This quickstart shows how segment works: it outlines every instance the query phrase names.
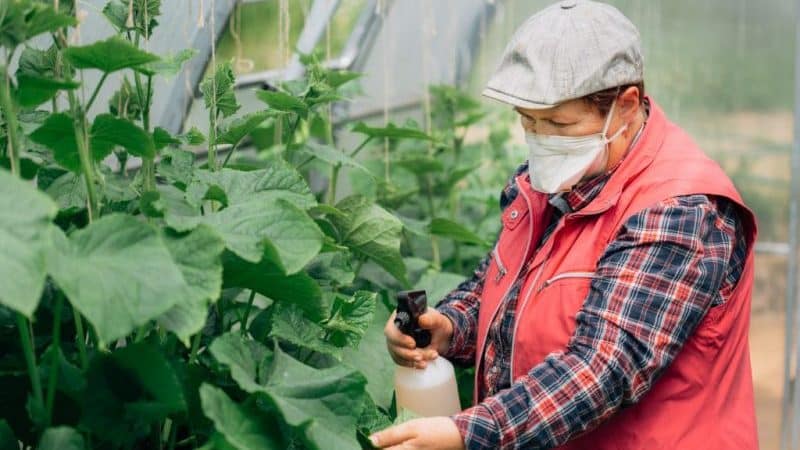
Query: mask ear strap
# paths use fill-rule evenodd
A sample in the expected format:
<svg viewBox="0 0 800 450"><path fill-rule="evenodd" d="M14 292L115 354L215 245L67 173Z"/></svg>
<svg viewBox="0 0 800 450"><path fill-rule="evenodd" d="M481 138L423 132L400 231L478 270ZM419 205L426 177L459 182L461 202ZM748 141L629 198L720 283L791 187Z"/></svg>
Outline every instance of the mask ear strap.
<svg viewBox="0 0 800 450"><path fill-rule="evenodd" d="M603 127L602 134L605 138L606 142L610 142L617 138L623 131L627 128L628 124L623 125L615 132L613 136L609 137L607 135L608 129L610 126L620 89L618 87L617 94L611 105L605 122Z"/></svg>

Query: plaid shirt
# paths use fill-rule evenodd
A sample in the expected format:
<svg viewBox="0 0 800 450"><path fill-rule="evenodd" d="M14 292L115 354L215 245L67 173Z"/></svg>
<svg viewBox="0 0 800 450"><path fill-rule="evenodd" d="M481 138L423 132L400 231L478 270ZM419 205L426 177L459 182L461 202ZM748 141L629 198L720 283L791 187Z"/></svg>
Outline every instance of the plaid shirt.
<svg viewBox="0 0 800 450"><path fill-rule="evenodd" d="M577 318L577 327L566 352L553 354L512 383L510 369L512 336L516 303L524 278L516 279L488 332L483 365L479 370L479 404L453 416L468 449L550 448L560 445L576 434L594 428L620 408L636 403L647 391L675 357L709 309L726 302L740 276L747 250L746 243L735 205L723 199L698 194L667 199L632 216L609 245L598 263L590 291ZM436 307L454 322L454 335L445 357L464 365L475 364L479 299L491 256L487 254L471 277L449 293ZM546 240L563 214L583 208L601 191L610 174L592 179L565 194L550 196L554 216L539 245ZM501 208L505 209L519 193L514 178L528 169L525 163L517 171L501 195ZM683 301L671 301L677 291Z"/></svg>

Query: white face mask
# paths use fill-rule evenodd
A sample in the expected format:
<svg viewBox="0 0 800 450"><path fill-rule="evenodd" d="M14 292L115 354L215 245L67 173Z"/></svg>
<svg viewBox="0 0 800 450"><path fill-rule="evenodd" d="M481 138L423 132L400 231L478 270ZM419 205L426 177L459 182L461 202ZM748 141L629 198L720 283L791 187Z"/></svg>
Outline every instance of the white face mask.
<svg viewBox="0 0 800 450"><path fill-rule="evenodd" d="M608 144L615 139L627 128L627 124L623 125L613 136L607 137L608 129L612 119L615 105L615 100L611 107L601 132L586 136L572 137L526 133L526 140L529 147L529 170L532 189L545 193L556 193L570 190L576 184L591 170L595 171L606 166L608 158Z"/></svg>

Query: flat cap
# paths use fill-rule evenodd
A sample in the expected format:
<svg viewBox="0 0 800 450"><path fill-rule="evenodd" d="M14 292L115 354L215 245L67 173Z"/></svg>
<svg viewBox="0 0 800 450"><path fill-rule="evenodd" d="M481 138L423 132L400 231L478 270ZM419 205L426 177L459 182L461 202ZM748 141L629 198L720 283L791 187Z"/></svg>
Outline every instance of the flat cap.
<svg viewBox="0 0 800 450"><path fill-rule="evenodd" d="M543 109L599 91L643 80L643 61L640 36L634 24L617 9L607 4L588 0L565 0L554 4L533 15L517 29L503 53L501 62L485 88L483 95L515 106L533 109Z"/></svg>

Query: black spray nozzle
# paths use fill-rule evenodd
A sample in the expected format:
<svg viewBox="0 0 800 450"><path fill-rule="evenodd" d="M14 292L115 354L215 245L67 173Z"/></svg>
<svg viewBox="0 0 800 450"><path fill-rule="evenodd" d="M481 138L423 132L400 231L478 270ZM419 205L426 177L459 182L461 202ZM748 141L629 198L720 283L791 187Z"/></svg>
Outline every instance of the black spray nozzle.
<svg viewBox="0 0 800 450"><path fill-rule="evenodd" d="M417 347L427 347L431 341L431 335L430 331L420 328L418 321L419 316L425 312L427 307L427 296L424 290L416 291L402 291L398 292L397 297L398 304L394 321L395 325L405 334L411 336L415 341Z"/></svg>

